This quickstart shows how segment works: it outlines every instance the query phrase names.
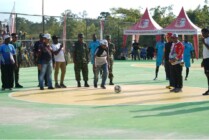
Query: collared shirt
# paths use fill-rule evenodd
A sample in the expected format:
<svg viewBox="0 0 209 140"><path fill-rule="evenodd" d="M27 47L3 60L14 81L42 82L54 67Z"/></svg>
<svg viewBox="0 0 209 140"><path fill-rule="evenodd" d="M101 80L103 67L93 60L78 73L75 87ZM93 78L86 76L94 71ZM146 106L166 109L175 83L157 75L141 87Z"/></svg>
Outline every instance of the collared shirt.
<svg viewBox="0 0 209 140"><path fill-rule="evenodd" d="M173 65L178 64L182 62L183 62L183 58L184 48L183 44L179 41L177 43L173 43L171 49L169 56L169 58L170 60L175 59L176 59L176 62L171 65Z"/></svg>
<svg viewBox="0 0 209 140"><path fill-rule="evenodd" d="M16 55L16 52L14 46L11 44L5 45L7 44L2 44L0 47L1 62L1 64L13 64L11 60L12 55Z"/></svg>
<svg viewBox="0 0 209 140"><path fill-rule="evenodd" d="M95 50L100 46L100 42L97 40L95 41L91 41L89 44L90 53L91 59L91 63L94 64L94 58Z"/></svg>
<svg viewBox="0 0 209 140"><path fill-rule="evenodd" d="M184 52L183 56L186 57L191 57L191 52L195 50L194 49L192 43L188 42L183 42L184 48Z"/></svg>

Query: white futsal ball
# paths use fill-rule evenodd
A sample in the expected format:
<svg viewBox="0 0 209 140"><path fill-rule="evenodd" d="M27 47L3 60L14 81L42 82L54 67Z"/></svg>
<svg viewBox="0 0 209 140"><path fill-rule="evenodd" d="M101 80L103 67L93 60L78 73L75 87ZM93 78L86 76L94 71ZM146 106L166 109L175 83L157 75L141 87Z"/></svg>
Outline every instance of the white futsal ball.
<svg viewBox="0 0 209 140"><path fill-rule="evenodd" d="M114 87L115 93L120 93L121 91L121 87L118 85L117 85Z"/></svg>

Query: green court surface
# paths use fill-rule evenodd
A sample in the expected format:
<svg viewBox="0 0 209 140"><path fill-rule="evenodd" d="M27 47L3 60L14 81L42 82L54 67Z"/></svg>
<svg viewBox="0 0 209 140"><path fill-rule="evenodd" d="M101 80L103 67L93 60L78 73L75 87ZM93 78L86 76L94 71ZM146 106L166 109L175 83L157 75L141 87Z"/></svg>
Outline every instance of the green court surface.
<svg viewBox="0 0 209 140"><path fill-rule="evenodd" d="M195 101L195 98L202 97L202 90L194 96L190 102L156 104L152 104L152 100L147 105L136 102L129 104L98 105L60 104L41 103L19 100L10 97L17 92L21 92L27 95L27 92L38 89L37 74L37 68L34 67L30 68L20 68L20 83L25 87L22 89L13 89L13 92L8 91L0 92L0 139L84 139L209 139L209 97L203 97L207 99L203 101ZM129 92L123 92L124 87L132 85L141 87L146 86L160 86L163 90L168 83L165 79L164 67L160 67L159 75L157 80L153 81L155 70L155 61L135 61L125 60L123 61L115 61L114 66L114 83L120 85L122 88L122 93L113 96L128 96ZM200 61L196 60L190 69L190 74L188 80L183 82L185 87L191 87L207 90L207 81L203 70L200 66ZM76 92L76 82L74 76L73 64L69 64L67 67L67 72L65 83L68 87L70 89L74 88ZM86 92L91 92L93 85L93 80L92 65L89 63L89 79L90 89L84 88L82 95L84 97ZM171 94L178 94L180 95L174 95L181 99L181 93L169 93L168 91L167 96ZM137 97L146 98L146 89L142 96L140 93ZM158 90L155 94L164 94ZM183 74L185 77L185 66L184 68ZM70 90L71 94L73 94L74 90ZM110 83L108 79L106 83ZM97 96L101 96L99 92ZM133 97L137 96L137 92ZM97 89L100 90L106 91L103 89ZM57 94L53 92L52 94Z"/></svg>

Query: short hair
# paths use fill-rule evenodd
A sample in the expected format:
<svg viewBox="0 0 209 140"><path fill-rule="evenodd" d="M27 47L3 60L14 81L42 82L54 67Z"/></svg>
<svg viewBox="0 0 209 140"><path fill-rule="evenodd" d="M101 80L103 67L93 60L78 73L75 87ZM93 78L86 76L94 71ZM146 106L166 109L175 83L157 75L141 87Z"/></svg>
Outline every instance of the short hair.
<svg viewBox="0 0 209 140"><path fill-rule="evenodd" d="M201 32L208 33L209 33L209 30L207 28L203 28L201 31Z"/></svg>

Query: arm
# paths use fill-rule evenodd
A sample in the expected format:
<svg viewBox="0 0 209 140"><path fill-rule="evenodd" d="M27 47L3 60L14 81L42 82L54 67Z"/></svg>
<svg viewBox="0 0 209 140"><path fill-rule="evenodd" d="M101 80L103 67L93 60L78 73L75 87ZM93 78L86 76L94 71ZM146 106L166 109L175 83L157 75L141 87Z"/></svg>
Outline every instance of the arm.
<svg viewBox="0 0 209 140"><path fill-rule="evenodd" d="M53 52L54 55L56 55L62 50L63 46L63 44L60 44L60 48L58 50L54 51Z"/></svg>

